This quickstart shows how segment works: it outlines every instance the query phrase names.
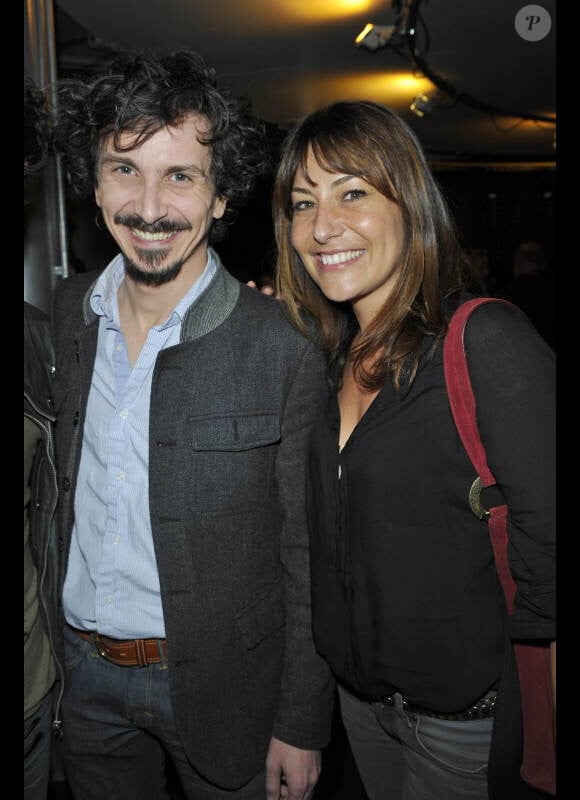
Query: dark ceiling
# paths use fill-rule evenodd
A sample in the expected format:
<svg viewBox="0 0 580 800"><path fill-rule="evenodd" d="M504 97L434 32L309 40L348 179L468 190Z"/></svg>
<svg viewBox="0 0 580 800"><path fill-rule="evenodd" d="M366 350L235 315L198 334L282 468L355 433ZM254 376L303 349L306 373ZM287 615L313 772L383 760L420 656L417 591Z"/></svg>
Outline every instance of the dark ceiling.
<svg viewBox="0 0 580 800"><path fill-rule="evenodd" d="M98 69L118 50L139 47L171 49L185 47L199 51L216 70L220 81L238 94L248 95L258 116L283 130L296 119L315 108L338 99L366 98L387 104L400 113L415 129L432 161L465 163L484 162L523 162L550 165L555 161L556 67L556 0L528 6L519 0L273 0L55 0L55 22L59 75ZM367 22L394 26L394 35L386 46L373 52L354 45L354 39ZM417 93L437 88L443 89L435 110L419 119L408 108ZM534 28L543 35L533 42Z"/></svg>

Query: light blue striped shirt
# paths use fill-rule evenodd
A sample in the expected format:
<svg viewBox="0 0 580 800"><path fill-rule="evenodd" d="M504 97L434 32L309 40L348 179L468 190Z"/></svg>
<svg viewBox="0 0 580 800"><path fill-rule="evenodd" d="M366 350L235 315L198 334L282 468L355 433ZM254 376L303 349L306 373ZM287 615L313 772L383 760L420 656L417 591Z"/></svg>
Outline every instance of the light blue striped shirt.
<svg viewBox="0 0 580 800"><path fill-rule="evenodd" d="M216 272L216 260L210 248L206 268L164 323L152 327L134 366L130 365L125 341L120 329L117 293L124 276L123 256L116 256L99 277L90 298L92 310L100 316L97 350L83 433L82 450L74 505L75 519L63 596L64 616L72 626L120 639L137 638L166 638L158 575L150 524L148 488L149 412L152 373L159 350L179 344L182 320L188 308L207 286Z"/></svg>

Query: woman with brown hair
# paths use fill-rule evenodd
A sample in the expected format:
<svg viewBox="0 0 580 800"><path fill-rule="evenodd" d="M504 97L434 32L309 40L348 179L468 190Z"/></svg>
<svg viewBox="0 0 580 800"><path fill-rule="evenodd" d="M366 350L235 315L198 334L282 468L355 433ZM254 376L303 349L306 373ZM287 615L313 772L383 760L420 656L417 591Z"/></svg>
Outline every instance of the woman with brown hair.
<svg viewBox="0 0 580 800"><path fill-rule="evenodd" d="M340 102L310 114L290 132L283 149L274 189L274 218L279 254L275 286L296 326L307 331L312 317L327 358L331 397L312 434L308 488L314 635L317 649L328 661L338 682L343 721L370 800L451 800L538 797L519 777L521 754L521 711L517 676L510 640L555 640L555 357L525 316L511 306L491 302L477 309L468 323L464 346L477 403L478 423L492 469L509 506L510 566L517 584L516 611L508 621L497 579L487 525L474 516L466 499L474 472L454 425L445 386L441 348L452 312L472 295L453 221L415 135L399 116L379 103Z"/></svg>

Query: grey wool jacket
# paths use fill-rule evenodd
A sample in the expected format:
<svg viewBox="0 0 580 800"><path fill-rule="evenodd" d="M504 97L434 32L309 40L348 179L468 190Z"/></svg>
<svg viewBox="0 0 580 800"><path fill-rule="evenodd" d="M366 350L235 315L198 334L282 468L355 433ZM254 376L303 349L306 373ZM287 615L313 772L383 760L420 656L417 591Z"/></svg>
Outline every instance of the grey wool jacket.
<svg viewBox="0 0 580 800"><path fill-rule="evenodd" d="M317 347L290 325L279 302L239 283L221 265L209 286L191 306L183 319L180 344L160 351L154 370L150 403L149 460L149 508L164 611L172 701L178 730L191 763L205 778L228 790L241 786L262 770L271 736L300 748L319 749L329 743L334 686L327 664L316 654L311 635L309 556L305 500L305 460L309 431L326 391L323 358ZM55 290L53 317L57 365L57 461L61 494L58 515L65 574L74 514L73 502L80 457L84 421L97 344L98 322L88 303L95 273L68 277Z"/></svg>

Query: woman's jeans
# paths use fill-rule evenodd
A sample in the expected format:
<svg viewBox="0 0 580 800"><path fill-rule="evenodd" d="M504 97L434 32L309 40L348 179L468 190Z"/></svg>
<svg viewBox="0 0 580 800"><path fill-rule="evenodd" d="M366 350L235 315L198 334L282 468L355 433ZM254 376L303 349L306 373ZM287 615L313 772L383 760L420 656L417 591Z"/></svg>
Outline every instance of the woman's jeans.
<svg viewBox="0 0 580 800"><path fill-rule="evenodd" d="M367 793L370 800L488 800L487 781L487 768L493 723L493 718L453 721L435 718L402 710L402 696L395 693L393 706L378 702L364 702L339 686L342 718L354 758Z"/></svg>
<svg viewBox="0 0 580 800"><path fill-rule="evenodd" d="M265 771L261 772L246 786L236 791L223 790L204 780L189 762L176 730L170 697L167 664L163 662L142 667L128 667L114 665L99 655L93 643L84 640L65 625L65 647L66 677L63 704L63 754L67 778L75 800L166 800L170 797L166 782L165 755L173 760L186 800L265 800ZM195 714L193 706L189 712Z"/></svg>

